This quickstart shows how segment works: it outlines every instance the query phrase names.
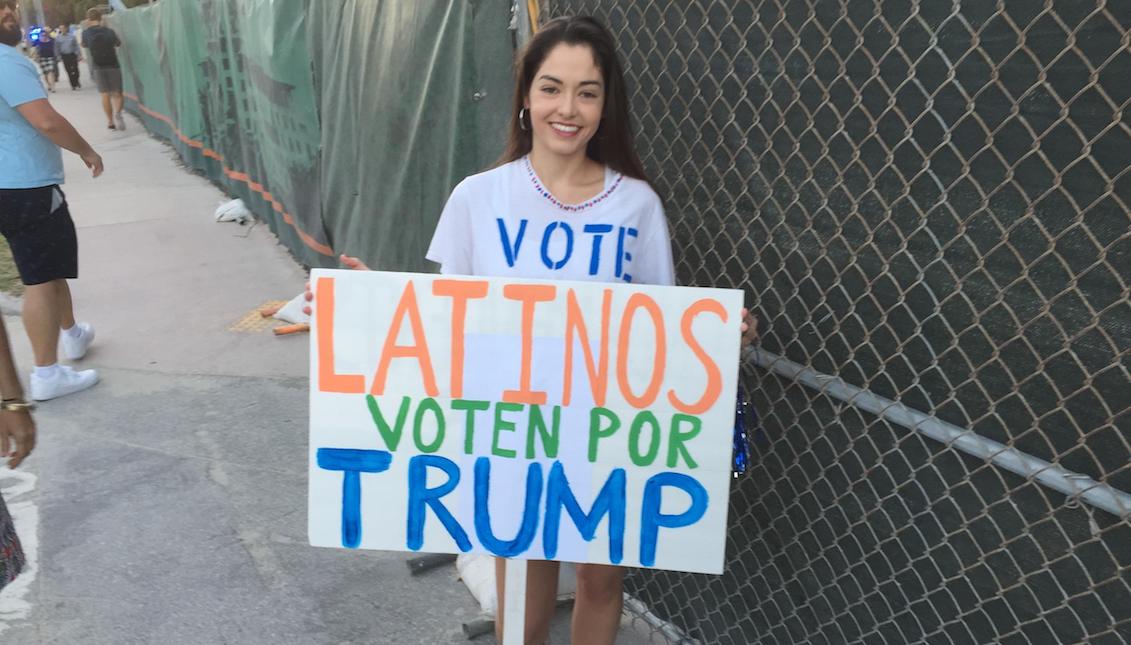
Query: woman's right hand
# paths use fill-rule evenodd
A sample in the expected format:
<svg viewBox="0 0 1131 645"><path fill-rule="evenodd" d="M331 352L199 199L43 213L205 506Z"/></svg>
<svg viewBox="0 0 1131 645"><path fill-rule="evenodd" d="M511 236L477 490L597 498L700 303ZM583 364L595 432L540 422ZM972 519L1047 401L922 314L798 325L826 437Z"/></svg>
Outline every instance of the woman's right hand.
<svg viewBox="0 0 1131 645"><path fill-rule="evenodd" d="M369 271L370 269L367 265L362 262L359 258L342 254L339 258L340 263L347 269ZM304 299L308 302L312 302L314 297L311 287L310 280L305 283ZM308 315L312 315L312 310L310 305L304 305L303 312Z"/></svg>
<svg viewBox="0 0 1131 645"><path fill-rule="evenodd" d="M342 254L339 258L342 265L347 269L368 271L372 270L358 258Z"/></svg>
<svg viewBox="0 0 1131 645"><path fill-rule="evenodd" d="M7 457L7 467L14 469L29 455L35 446L36 434L36 426L29 410L7 411L0 412L0 457Z"/></svg>

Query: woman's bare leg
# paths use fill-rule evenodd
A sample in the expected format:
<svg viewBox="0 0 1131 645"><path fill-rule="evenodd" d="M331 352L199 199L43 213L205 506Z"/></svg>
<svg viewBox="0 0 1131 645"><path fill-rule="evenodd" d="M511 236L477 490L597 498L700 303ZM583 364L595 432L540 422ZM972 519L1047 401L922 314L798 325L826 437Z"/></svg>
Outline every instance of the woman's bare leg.
<svg viewBox="0 0 1131 645"><path fill-rule="evenodd" d="M528 645L542 645L548 639L550 624L554 612L558 579L559 562L529 560L527 564L527 576L526 607L524 643ZM503 618L505 603L505 571L506 559L497 557L495 562L497 600L496 623L496 638L499 643L503 643ZM575 639L575 643L584 643Z"/></svg>
<svg viewBox="0 0 1131 645"><path fill-rule="evenodd" d="M593 564L578 564L577 569L577 590L571 629L573 643L583 643L587 645L613 645L618 631L623 603L623 582L624 568L616 566Z"/></svg>

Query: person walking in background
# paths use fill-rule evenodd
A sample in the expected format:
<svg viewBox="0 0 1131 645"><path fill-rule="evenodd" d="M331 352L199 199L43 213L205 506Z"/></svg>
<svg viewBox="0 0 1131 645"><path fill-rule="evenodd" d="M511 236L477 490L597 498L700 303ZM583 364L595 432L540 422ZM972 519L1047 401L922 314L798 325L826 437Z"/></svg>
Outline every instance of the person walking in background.
<svg viewBox="0 0 1131 645"><path fill-rule="evenodd" d="M80 49L84 54L79 58L84 59L86 64L89 78L93 81L94 75L94 67L91 55L89 49L85 43L84 37L86 30L92 25L85 18L79 24L75 34L79 43Z"/></svg>
<svg viewBox="0 0 1131 645"><path fill-rule="evenodd" d="M123 104L123 89L121 72L116 50L121 43L116 33L102 24L102 15L100 11L92 8L87 12L88 26L83 30L82 44L90 50L92 69L92 76L101 95L103 108L109 129L126 130L126 124L122 114Z"/></svg>
<svg viewBox="0 0 1131 645"><path fill-rule="evenodd" d="M61 58L71 86L73 91L81 88L79 67L80 55L80 49L78 41L75 35L71 33L68 25L63 25L60 29L60 33L56 40L57 52Z"/></svg>
<svg viewBox="0 0 1131 645"><path fill-rule="evenodd" d="M74 360L84 356L95 332L88 323L76 323L67 278L77 278L77 237L61 186L64 176L60 146L79 155L96 178L104 171L102 159L68 121L52 108L38 79L34 65L16 50L21 38L16 0L0 0L0 232L7 240L22 281L26 286L22 316L33 350L36 366L30 378L31 396L37 400L47 400L89 388L99 380L96 370L77 371L57 362L61 336L64 357Z"/></svg>
<svg viewBox="0 0 1131 645"><path fill-rule="evenodd" d="M56 42L51 35L50 30L45 28L41 31L35 46L40 70L49 91L54 93L58 75L58 59L56 55Z"/></svg>

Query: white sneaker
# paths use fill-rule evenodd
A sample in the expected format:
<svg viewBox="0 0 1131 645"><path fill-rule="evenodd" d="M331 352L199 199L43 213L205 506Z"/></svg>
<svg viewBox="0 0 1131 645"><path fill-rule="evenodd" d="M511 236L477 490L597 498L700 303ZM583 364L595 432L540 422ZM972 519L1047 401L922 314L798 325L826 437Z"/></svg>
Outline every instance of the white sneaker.
<svg viewBox="0 0 1131 645"><path fill-rule="evenodd" d="M30 378L30 389L33 399L37 401L49 400L77 392L92 387L100 380L97 371L93 369L77 371L67 365L58 365L51 376L46 377L37 375L34 371Z"/></svg>
<svg viewBox="0 0 1131 645"><path fill-rule="evenodd" d="M82 358L86 353L95 336L95 331L92 325L88 323L76 323L80 333L76 336L72 336L65 331L61 330L60 336L63 357L69 360L77 360Z"/></svg>
<svg viewBox="0 0 1131 645"><path fill-rule="evenodd" d="M121 112L116 113L114 118L115 124L118 130L125 131L126 129L126 123L123 116Z"/></svg>

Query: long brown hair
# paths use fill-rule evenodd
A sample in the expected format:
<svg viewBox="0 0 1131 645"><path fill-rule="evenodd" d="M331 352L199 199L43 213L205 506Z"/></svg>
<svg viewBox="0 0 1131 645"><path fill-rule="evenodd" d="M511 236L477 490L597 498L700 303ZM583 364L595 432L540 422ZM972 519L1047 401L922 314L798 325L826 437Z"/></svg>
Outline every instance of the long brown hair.
<svg viewBox="0 0 1131 645"><path fill-rule="evenodd" d="M599 21L589 16L559 17L546 23L533 37L516 60L515 69L515 90L506 149L500 160L499 165L520 159L532 150L532 131L519 120L537 71L551 50L559 44L587 45L593 53L595 63L602 73L605 87L605 98L601 121L597 131L587 144L586 153L589 158L629 177L649 181L634 146L627 93L622 67L617 54L613 37Z"/></svg>

